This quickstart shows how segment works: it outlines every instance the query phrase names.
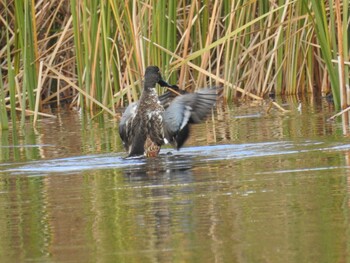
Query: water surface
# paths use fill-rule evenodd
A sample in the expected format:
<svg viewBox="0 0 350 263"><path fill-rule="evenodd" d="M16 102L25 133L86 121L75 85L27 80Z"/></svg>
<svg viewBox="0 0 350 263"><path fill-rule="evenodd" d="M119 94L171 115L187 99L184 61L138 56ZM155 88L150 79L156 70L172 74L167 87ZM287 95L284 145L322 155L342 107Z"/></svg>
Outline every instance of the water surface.
<svg viewBox="0 0 350 263"><path fill-rule="evenodd" d="M298 110L298 101L278 102L292 111L286 115L274 109L267 115L265 106L245 104L219 108L207 122L193 127L190 140L179 153L171 148L163 148L160 156L152 159L136 158L126 159L117 131L118 122L105 116L92 120L77 113L62 113L56 120L42 119L35 130L28 125L17 133L3 132L1 137L0 156L0 262L268 262L349 262L349 206L350 144L340 121L326 121L334 112L332 106L321 100L304 100Z"/></svg>

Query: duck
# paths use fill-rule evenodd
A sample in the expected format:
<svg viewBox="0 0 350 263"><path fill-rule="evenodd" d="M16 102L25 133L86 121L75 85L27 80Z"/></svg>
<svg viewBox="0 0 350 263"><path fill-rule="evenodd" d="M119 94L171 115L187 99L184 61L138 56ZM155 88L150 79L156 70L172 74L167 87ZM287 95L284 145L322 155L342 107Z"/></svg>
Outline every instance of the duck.
<svg viewBox="0 0 350 263"><path fill-rule="evenodd" d="M190 130L190 125L203 122L217 101L217 88L204 88L194 93L190 93L180 94L170 101L168 96L158 96L156 89L157 84L163 87L174 89L178 89L178 86L167 83L162 77L160 70L157 66L148 66L145 71L142 93L139 100L130 104L123 113L119 125L119 133L125 149L128 153L128 157L138 156L155 157L159 154L161 147L166 144L170 144L179 151L189 136Z"/></svg>

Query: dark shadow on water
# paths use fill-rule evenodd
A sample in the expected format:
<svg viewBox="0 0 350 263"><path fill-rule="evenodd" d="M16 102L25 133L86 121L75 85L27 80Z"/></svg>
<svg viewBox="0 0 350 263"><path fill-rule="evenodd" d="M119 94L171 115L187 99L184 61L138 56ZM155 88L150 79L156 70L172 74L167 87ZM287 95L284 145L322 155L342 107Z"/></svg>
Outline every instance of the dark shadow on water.
<svg viewBox="0 0 350 263"><path fill-rule="evenodd" d="M137 166L129 166L124 168L124 174L132 180L138 180L138 178L151 177L155 176L159 177L161 175L166 176L172 174L172 175L183 174L187 172L192 168L193 164L193 160L194 156L190 156L169 154L162 154L155 158L147 158L141 157L138 159L143 161L143 165Z"/></svg>

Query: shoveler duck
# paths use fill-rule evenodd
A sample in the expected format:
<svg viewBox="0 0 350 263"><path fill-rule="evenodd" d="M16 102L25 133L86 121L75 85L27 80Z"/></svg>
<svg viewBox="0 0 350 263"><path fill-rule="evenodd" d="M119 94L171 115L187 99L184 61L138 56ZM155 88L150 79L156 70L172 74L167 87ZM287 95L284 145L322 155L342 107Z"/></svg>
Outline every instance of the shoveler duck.
<svg viewBox="0 0 350 263"><path fill-rule="evenodd" d="M217 92L216 88L207 88L195 93L189 93L175 97L171 103L168 103L167 96L163 96L163 102L166 101L168 105L163 106L156 92L155 88L157 83L162 87L177 88L177 86L169 84L163 80L158 66L150 66L146 68L144 79L143 90L139 101L130 104L122 115L119 127L119 132L125 148L128 152L128 156L144 155L148 157L154 157L158 155L162 145L169 143L179 150L189 136L189 124L202 122L211 110L217 99Z"/></svg>

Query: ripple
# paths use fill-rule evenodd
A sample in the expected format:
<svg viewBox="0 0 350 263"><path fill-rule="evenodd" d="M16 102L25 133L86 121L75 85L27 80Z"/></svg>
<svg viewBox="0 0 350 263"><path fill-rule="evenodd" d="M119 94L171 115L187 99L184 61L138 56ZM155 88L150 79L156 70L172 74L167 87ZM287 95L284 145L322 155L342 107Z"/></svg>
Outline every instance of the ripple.
<svg viewBox="0 0 350 263"><path fill-rule="evenodd" d="M80 156L47 160L41 160L23 163L2 164L0 173L6 172L15 175L41 176L53 173L70 173L90 170L113 169L126 169L131 171L142 170L144 165L150 163L154 166L163 166L164 170L171 169L182 169L190 168L194 158L198 161L214 162L219 160L238 159L243 159L270 156L298 154L313 151L346 151L350 149L350 144L345 144L328 145L319 141L303 141L301 142L280 141L276 142L270 142L254 143L191 147L186 147L178 151L170 149L163 149L159 157L152 159L147 159L143 157L129 158L123 158L124 153L108 154L103 154Z"/></svg>

